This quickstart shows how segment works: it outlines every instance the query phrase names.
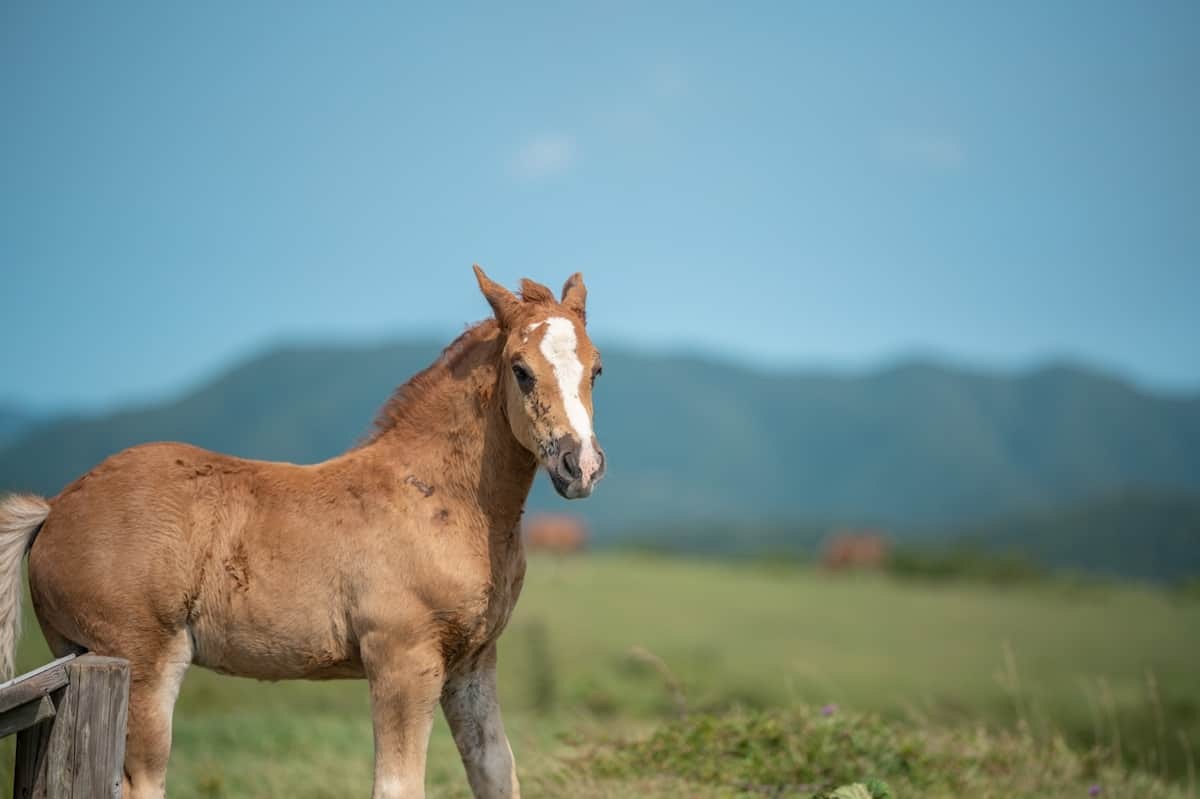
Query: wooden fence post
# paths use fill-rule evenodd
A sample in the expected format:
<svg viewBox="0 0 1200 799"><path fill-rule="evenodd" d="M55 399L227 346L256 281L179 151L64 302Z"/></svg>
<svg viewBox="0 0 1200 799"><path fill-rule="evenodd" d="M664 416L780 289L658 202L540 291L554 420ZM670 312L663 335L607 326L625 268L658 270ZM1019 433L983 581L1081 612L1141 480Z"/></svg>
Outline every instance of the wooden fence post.
<svg viewBox="0 0 1200 799"><path fill-rule="evenodd" d="M13 795L15 799L88 799L92 797L121 798L128 704L129 670L127 661L87 654L67 663L68 685L51 694L55 712L52 718L21 731L18 735Z"/></svg>

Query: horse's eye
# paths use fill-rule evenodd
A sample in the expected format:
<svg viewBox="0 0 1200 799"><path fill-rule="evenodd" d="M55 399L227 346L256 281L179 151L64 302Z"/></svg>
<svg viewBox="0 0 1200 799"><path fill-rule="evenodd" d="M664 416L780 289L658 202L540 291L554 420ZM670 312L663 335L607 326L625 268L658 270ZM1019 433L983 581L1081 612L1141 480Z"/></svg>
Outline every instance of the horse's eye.
<svg viewBox="0 0 1200 799"><path fill-rule="evenodd" d="M523 365L518 363L513 365L512 370L520 388L523 392L527 393L534 387L535 379L531 372Z"/></svg>

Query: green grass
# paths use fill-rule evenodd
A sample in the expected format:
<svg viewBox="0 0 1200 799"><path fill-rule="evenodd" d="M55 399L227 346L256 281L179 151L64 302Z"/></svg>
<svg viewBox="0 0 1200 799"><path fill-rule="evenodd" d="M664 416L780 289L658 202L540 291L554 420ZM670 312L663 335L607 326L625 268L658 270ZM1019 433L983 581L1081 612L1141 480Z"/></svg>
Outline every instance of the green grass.
<svg viewBox="0 0 1200 799"><path fill-rule="evenodd" d="M1200 603L1175 594L1133 586L1040 583L1006 588L960 583L932 584L868 576L830 577L808 569L625 555L591 555L563 561L536 559L531 562L524 595L501 646L501 697L527 796L811 795L838 782L880 777L898 796L1083 796L1094 781L1105 786L1106 796L1186 797L1188 763L1183 741L1200 747ZM169 796L337 797L369 794L372 753L367 691L364 682L265 684L191 670L177 706ZM428 780L431 796L469 796L450 736L439 718L431 746ZM49 656L32 621L18 659L24 670ZM908 756L925 765L921 777L894 767ZM845 735L865 747L856 758L846 758ZM839 707L828 719L812 710L829 702Z"/></svg>
<svg viewBox="0 0 1200 799"><path fill-rule="evenodd" d="M1026 733L992 733L978 727L949 729L884 721L872 715L795 708L789 711L736 712L716 717L700 713L664 725L648 737L601 747L578 761L593 776L592 785L631 785L652 775L671 778L674 795L705 796L812 796L819 792L822 799L881 799L885 797L1033 799L1050 796L1087 796L1092 789L1110 796L1168 799L1186 797L1184 789L1143 773L1133 772L1106 758L1102 750L1075 751L1056 736L1040 740ZM563 795L580 795L580 790L566 790ZM857 792L837 787L859 785Z"/></svg>

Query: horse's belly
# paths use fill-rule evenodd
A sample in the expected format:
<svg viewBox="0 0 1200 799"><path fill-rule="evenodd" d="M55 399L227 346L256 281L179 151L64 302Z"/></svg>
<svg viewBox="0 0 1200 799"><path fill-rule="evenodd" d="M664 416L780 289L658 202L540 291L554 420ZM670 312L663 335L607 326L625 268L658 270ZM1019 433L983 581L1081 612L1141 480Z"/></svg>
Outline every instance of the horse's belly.
<svg viewBox="0 0 1200 799"><path fill-rule="evenodd" d="M196 664L224 673L266 680L355 678L364 676L357 646L351 641L344 628L319 607L290 607L281 602L273 608L242 607L230 606L213 613L201 613L191 626L194 649L193 660Z"/></svg>

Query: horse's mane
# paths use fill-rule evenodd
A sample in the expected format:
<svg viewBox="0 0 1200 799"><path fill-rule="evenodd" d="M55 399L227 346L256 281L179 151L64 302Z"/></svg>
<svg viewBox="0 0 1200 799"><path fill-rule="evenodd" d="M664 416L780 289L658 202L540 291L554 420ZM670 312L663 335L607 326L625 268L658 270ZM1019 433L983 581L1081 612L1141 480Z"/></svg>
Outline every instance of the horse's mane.
<svg viewBox="0 0 1200 799"><path fill-rule="evenodd" d="M434 389L442 384L446 377L456 371L481 346L493 343L500 327L493 317L470 326L444 349L433 363L396 388L377 414L370 432L363 444L369 444L412 417L414 409L433 393Z"/></svg>
<svg viewBox="0 0 1200 799"><path fill-rule="evenodd" d="M488 318L469 327L441 352L439 357L428 367L415 375L396 389L376 416L372 428L363 445L372 443L389 431L411 420L420 425L420 420L415 419L417 408L425 408L437 389L445 384L447 376L456 377L461 366L470 366L470 360L480 347L495 345L501 327L495 318ZM520 297L526 313L558 304L552 291L545 286L529 279L522 279Z"/></svg>

